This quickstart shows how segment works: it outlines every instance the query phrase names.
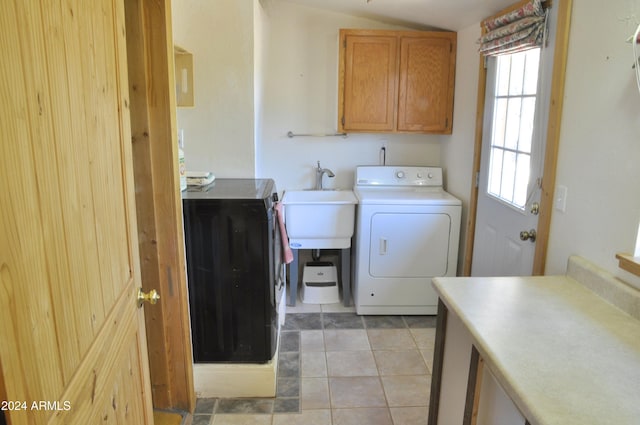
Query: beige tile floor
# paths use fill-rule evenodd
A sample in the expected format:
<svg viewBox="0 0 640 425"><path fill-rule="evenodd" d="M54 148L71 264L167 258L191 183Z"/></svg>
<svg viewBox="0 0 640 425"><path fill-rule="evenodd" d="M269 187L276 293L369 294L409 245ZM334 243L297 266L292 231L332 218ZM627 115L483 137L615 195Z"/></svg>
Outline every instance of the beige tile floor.
<svg viewBox="0 0 640 425"><path fill-rule="evenodd" d="M300 329L299 334L299 411L292 413L272 413L267 409L262 413L216 413L210 416L195 416L194 425L397 425L419 425L427 423L435 328L415 328L407 326L400 328L370 328L364 318L364 329ZM342 308L336 307L326 310L344 312Z"/></svg>

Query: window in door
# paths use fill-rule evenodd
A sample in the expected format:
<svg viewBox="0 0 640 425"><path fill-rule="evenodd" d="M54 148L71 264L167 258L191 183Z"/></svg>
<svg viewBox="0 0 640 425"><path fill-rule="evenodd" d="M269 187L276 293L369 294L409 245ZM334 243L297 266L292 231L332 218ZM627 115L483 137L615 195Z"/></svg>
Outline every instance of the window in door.
<svg viewBox="0 0 640 425"><path fill-rule="evenodd" d="M520 210L524 210L527 200L527 191L530 178L532 143L537 94L540 48L535 48L527 51L495 57L497 68L493 116L488 186L487 190L488 194Z"/></svg>

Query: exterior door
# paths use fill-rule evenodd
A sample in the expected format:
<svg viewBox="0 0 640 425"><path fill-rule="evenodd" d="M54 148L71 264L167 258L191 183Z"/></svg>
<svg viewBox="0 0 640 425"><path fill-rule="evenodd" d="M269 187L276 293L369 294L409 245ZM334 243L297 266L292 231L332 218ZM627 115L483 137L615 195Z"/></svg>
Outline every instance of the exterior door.
<svg viewBox="0 0 640 425"><path fill-rule="evenodd" d="M23 0L4 2L0 22L0 48L4 58L1 63L0 96L0 266L0 393L11 403L4 412L10 424L153 424L143 310L138 308L136 297L140 282L132 166L123 3L118 0L72 0L65 2Z"/></svg>
<svg viewBox="0 0 640 425"><path fill-rule="evenodd" d="M484 276L531 275L535 249L535 232L538 216L543 154L542 135L546 133L540 120L544 89L539 80L542 49L533 49L525 52L488 58L484 130L483 134L474 248L471 276Z"/></svg>
<svg viewBox="0 0 640 425"><path fill-rule="evenodd" d="M476 141L476 153L483 153L474 170L481 170L476 176L478 184L472 189L470 207L470 228L474 230L474 242L466 244L464 271L465 275L533 274L543 274L554 198L555 170L561 125L566 62L572 2L568 0L562 0L553 4L548 13L548 39L541 55L537 85L539 89L535 129L533 133L530 169L530 176L526 193L527 206L509 210L513 218L530 216L533 221L517 222L507 229L506 220L498 213L502 206L493 196L486 204L488 181L488 156L481 151L489 151L490 138L485 130L493 121L485 116L494 112L492 105L481 109L477 115L485 117L478 127L483 133ZM480 102L496 93L490 86L496 78L485 69L480 69L479 76L482 82L479 86ZM526 264L505 259L519 257L515 252L520 248L528 252L527 246L535 250L532 267L529 253L519 258L526 258ZM535 245L530 240L520 241L520 231L538 230ZM539 217L530 212L536 199L540 198ZM538 167L536 156L541 160L544 154L543 167ZM519 2L513 8L523 4Z"/></svg>

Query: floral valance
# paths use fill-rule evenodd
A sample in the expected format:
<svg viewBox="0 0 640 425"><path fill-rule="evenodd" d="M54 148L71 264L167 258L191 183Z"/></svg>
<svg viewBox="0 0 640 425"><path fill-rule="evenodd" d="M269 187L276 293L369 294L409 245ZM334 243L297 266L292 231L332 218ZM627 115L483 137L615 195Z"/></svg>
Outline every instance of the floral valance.
<svg viewBox="0 0 640 425"><path fill-rule="evenodd" d="M518 52L542 45L546 28L546 13L540 0L530 0L519 8L503 15L488 19L482 22L483 34L479 41L480 46L479 50L485 57Z"/></svg>

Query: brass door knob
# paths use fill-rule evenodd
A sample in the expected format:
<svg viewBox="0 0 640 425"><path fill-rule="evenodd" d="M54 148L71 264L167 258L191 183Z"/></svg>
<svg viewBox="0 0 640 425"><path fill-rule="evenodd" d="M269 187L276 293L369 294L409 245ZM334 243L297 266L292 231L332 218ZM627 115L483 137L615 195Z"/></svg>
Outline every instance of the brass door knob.
<svg viewBox="0 0 640 425"><path fill-rule="evenodd" d="M521 231L520 234L520 239L523 241L530 240L532 243L535 242L537 234L535 229L532 229L528 231Z"/></svg>
<svg viewBox="0 0 640 425"><path fill-rule="evenodd" d="M142 306L144 302L148 302L153 305L155 305L160 298L160 296L158 292L154 289L148 292L149 293L143 293L142 288L138 288L138 293L137 297L138 303L138 307L142 307Z"/></svg>

